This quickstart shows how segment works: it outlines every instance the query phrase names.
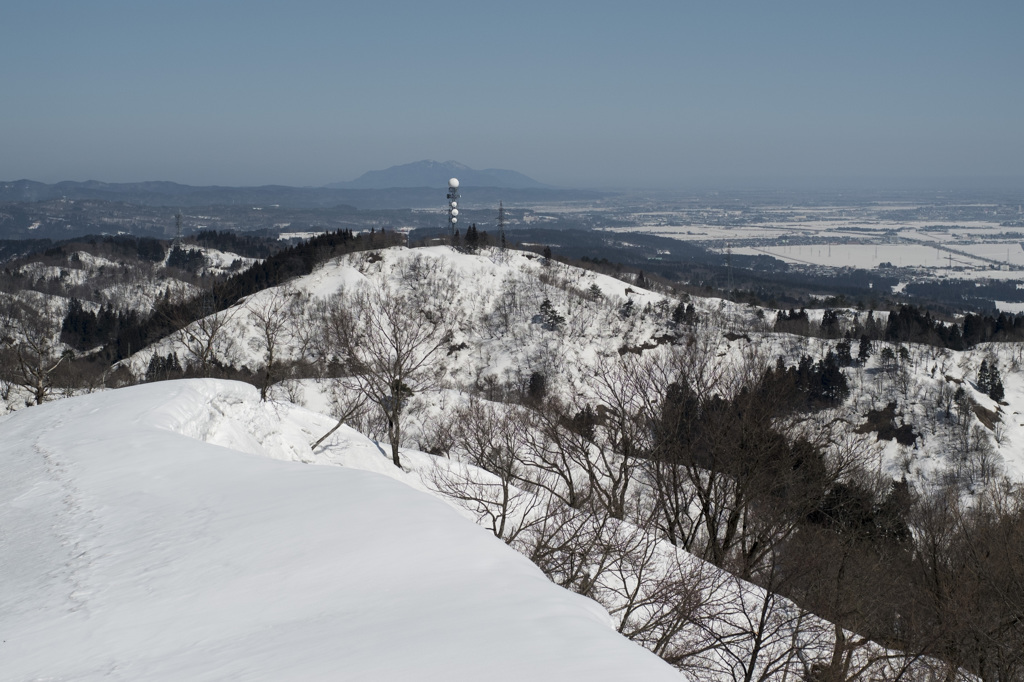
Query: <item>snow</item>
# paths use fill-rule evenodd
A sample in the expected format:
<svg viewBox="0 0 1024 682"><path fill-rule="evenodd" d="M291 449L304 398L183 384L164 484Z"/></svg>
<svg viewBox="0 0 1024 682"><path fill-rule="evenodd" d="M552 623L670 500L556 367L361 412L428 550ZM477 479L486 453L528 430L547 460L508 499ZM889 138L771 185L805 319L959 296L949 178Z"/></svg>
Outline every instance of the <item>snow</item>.
<svg viewBox="0 0 1024 682"><path fill-rule="evenodd" d="M198 246L187 246L185 247L199 250L205 258L206 262L203 269L204 272L221 274L225 272L230 272L233 264L240 261L242 270L261 260L242 256L231 252L226 252L213 248Z"/></svg>
<svg viewBox="0 0 1024 682"><path fill-rule="evenodd" d="M214 381L162 383L25 410L0 426L11 438L0 450L0 467L0 497L0 527L21 538L0 566L0 575L14 576L9 587L0 580L0 626L24 677L90 679L107 667L126 679L203 678L204 672L185 668L187 655L228 677L323 677L341 669L367 679L442 677L440 664L424 673L410 661L436 656L466 661L450 677L504 677L507 658L517 659L507 678L564 675L573 679L644 678L664 670L641 655L621 653L607 614L585 599L535 585L543 576L490 537L463 522L478 515L428 499L429 472L455 463L403 448L404 472L392 466L384 446L344 426L313 452L308 445L332 427L332 380L290 379L270 391L282 401L260 403L252 386ZM433 429L491 378L500 391L538 369L548 375L550 393L597 401L586 379L597 368L669 331L666 318L677 301L627 282L517 252L468 254L435 247L348 254L288 283L287 295L300 297L308 322L318 299L364 286L409 287L450 305L455 321L454 351L439 358L444 380L412 397L402 444L429 450ZM908 344L910 381L902 388L880 365L881 342L867 365L848 368L852 394L842 409L849 424L859 424L866 412L902 395L901 412L922 436L917 446L875 443L873 434L855 435L867 467L924 487L941 479L951 462L950 427L936 416L937 390L952 381L969 387L984 356L996 357L1004 373L1007 403L1002 406L970 389L980 406L1003 413L993 445L1001 472L1024 481L1024 420L1015 406L1024 404L1021 344L997 344L957 353ZM702 324L687 329L725 365L740 367L753 348L793 364L804 354L820 358L835 342L770 332L774 312L716 299L692 298ZM715 583L703 589L716 636L741 627L765 596L763 590L684 556ZM246 309L279 292L268 288L231 309L227 340L217 357L258 366L262 354ZM776 599L779 614L796 614L805 629L801 655L812 658L829 653L832 625L801 613L792 603ZM730 651L711 651L698 679L711 679L707 670L732 671L727 657L751 643L734 633ZM549 331L532 320L545 297L567 317L564 328ZM152 353L183 352L179 342L169 339L134 356L130 365L140 374ZM68 656L51 663L45 645L55 637L70 641ZM591 648L600 648L612 662L587 668ZM384 434L369 418L353 425L374 438ZM567 654L551 654L545 638L554 638ZM369 654L353 651L372 632ZM627 298L636 304L632 316L620 312ZM421 538L441 538L443 552ZM820 323L823 310L809 311L812 323ZM534 637L545 626L563 633ZM839 310L846 325L857 311ZM669 353L664 344L643 353ZM811 417L804 428L825 428ZM698 627L682 634L699 641ZM666 557L678 551L662 542Z"/></svg>
<svg viewBox="0 0 1024 682"><path fill-rule="evenodd" d="M617 357L622 346L638 347L669 331L665 320L677 301L614 278L553 262L546 266L533 254L509 250L500 260L492 250L474 256L442 246L410 250L403 247L347 255L327 262L310 275L294 279L288 287L313 301L362 286L387 284L436 292L450 303L458 321L453 346L465 342L468 347L440 358L449 392L428 391L414 397L404 444L429 449L431 422L444 419L462 391L477 391L489 381L500 389L513 388L537 370L548 376L548 390L567 398L586 394L593 369ZM972 380L985 354L999 354L1007 394L999 441L992 444L1003 463L1000 469L1016 480L1024 480L1024 429L1012 413L1024 411L1024 391L1015 391L1020 374L1022 344L1000 344L963 352L943 351L906 343L914 359L911 370L913 387L902 397L914 407L908 419L920 431L936 417L929 408L947 375L959 381ZM835 343L770 332L775 312L767 309L759 321L756 308L719 299L691 297L705 331L720 357L742 363L740 342L729 342L722 334L731 330L743 333L769 357L785 356L794 365L804 353L818 359ZM951 448L946 434L928 435L927 445L885 447L883 469L897 479L904 475L926 487L940 480ZM886 344L878 343L869 365L845 370L855 390L847 405L850 419L859 424L868 409L884 407L896 390L881 369L878 355ZM258 367L263 355L245 308L275 294L272 288L253 295L231 310L227 341L218 348L218 357L231 364ZM183 363L189 356L177 340L169 338L134 355L129 364L136 376L143 376L151 355L175 352ZM331 410L330 383L309 381L299 390L301 402L327 415ZM564 329L551 333L531 321L545 297L568 319ZM498 312L509 298L516 302L506 325L499 324ZM351 424L370 436L384 437L371 421ZM628 297L639 312L626 319L618 311ZM595 302L582 295L594 284L604 297ZM807 310L811 324L820 324L824 310ZM849 308L838 311L847 325L858 312ZM998 407L979 394L975 397L990 409ZM274 394L286 398L284 387L277 387Z"/></svg>
<svg viewBox="0 0 1024 682"><path fill-rule="evenodd" d="M646 306L662 304L661 319L670 311L668 298L617 279L557 263L544 264L533 254L508 251L504 260L498 261L492 252L476 255L461 253L444 246L411 250L404 247L352 254L329 261L312 273L289 282L290 289L308 298L305 307L308 315L313 301L330 297L342 289L350 291L366 285L408 287L424 292L433 291L454 309L458 322L453 345L468 339L486 341L482 347L469 350L474 357L453 356L449 371L455 381L464 384L486 374L508 381L521 372L538 358L594 357L596 347L605 356L616 352L620 345L644 343L660 329L656 320L642 312ZM274 290L263 290L226 311L228 334L217 345L217 358L237 366L257 367L262 361L263 353L246 310L274 295ZM178 339L169 337L135 354L128 362L134 374L143 376L152 354L176 353L183 363L189 355ZM545 297L568 319L566 329L557 334L540 332L540 326L532 321ZM507 329L491 331L501 306L514 308ZM627 299L632 300L638 313L626 321L618 312ZM591 301L584 295L592 284L602 291L602 301ZM565 366L565 362L551 362L555 366ZM716 306L722 301L707 299ZM293 351L286 349L283 358Z"/></svg>
<svg viewBox="0 0 1024 682"><path fill-rule="evenodd" d="M365 471L289 461L309 455L307 442L331 421L297 407L260 403L252 386L213 380L193 380L145 385L54 402L0 418L5 437L0 450L0 520L5 546L0 556L0 636L5 679L250 680L364 679L368 680L533 679L614 680L679 679L674 669L610 629L608 617L595 603L554 586L526 560L440 502L397 481ZM338 441L371 458L375 444L347 430Z"/></svg>
<svg viewBox="0 0 1024 682"><path fill-rule="evenodd" d="M97 270L102 267L111 268L117 268L125 265L100 256L94 255L86 251L79 250L72 254L72 259L77 258L80 263L85 267L91 270Z"/></svg>
<svg viewBox="0 0 1024 682"><path fill-rule="evenodd" d="M733 253L739 255L767 255L789 262L802 264L873 269L883 262L888 262L897 267L927 267L937 271L947 269L950 254L934 247L921 244L815 244L756 247L739 247L733 249ZM965 265L975 268L987 268L988 264L982 261L975 261L961 254L953 254L953 265Z"/></svg>
<svg viewBox="0 0 1024 682"><path fill-rule="evenodd" d="M996 300L994 303L997 309L1003 312L1015 314L1024 313L1024 302L1009 302Z"/></svg>
<svg viewBox="0 0 1024 682"><path fill-rule="evenodd" d="M32 262L21 267L18 271L20 275L36 279L40 278L54 280L61 280L70 285L80 285L87 281L88 277L88 273L81 269L45 265L38 262Z"/></svg>

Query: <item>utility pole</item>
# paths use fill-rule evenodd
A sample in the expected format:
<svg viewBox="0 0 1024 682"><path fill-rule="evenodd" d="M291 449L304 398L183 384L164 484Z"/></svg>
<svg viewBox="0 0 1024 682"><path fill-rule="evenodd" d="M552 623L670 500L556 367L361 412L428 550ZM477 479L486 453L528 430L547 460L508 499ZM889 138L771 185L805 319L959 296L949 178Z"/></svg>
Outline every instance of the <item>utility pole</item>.
<svg viewBox="0 0 1024 682"><path fill-rule="evenodd" d="M730 297L733 287L732 264L732 259L731 242L727 242L727 282L727 290Z"/></svg>

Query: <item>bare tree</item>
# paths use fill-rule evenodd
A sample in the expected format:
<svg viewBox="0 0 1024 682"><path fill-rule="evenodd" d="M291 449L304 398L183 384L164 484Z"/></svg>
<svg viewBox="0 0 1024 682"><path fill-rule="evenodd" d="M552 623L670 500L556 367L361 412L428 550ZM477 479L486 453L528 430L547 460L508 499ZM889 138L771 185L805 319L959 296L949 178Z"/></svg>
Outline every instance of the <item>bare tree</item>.
<svg viewBox="0 0 1024 682"><path fill-rule="evenodd" d="M312 451L320 445L343 425L357 423L366 416L368 409L368 402L366 396L355 387L338 380L328 380L331 382L329 390L332 414L336 421L335 425L322 436L310 445ZM370 433L367 429L363 433Z"/></svg>
<svg viewBox="0 0 1024 682"><path fill-rule="evenodd" d="M253 297L246 305L249 319L257 333L257 346L263 353L263 375L260 387L261 401L265 401L270 386L278 376L281 350L297 337L296 322L298 315L298 293L286 287L277 287Z"/></svg>
<svg viewBox="0 0 1024 682"><path fill-rule="evenodd" d="M592 491L611 517L622 519L627 513L626 504L636 470L652 451L654 426L659 416L661 401L669 382L669 370L663 356L651 354L641 355L628 353L597 365L591 386L598 400L595 423L592 429L592 455L585 461Z"/></svg>
<svg viewBox="0 0 1024 682"><path fill-rule="evenodd" d="M924 498L915 509L915 551L912 558L913 568L918 572L915 635L926 642L930 653L940 656L955 668L964 667L984 680L1017 680L1024 674L1024 626L1021 619L1024 607L1024 493L1019 485L1001 482L969 502L952 486Z"/></svg>
<svg viewBox="0 0 1024 682"><path fill-rule="evenodd" d="M491 405L473 397L466 407L455 411L451 419L452 452L460 461L437 460L428 480L434 489L476 515L477 522L489 529L497 537L508 543L514 542L524 530L537 521L536 511L542 504L542 499L527 481L520 453L525 445L528 420L520 407Z"/></svg>
<svg viewBox="0 0 1024 682"><path fill-rule="evenodd" d="M173 337L184 347L188 367L202 376L209 376L218 358L218 354L225 355L229 353L233 342L226 328L242 308L234 307L217 311L209 298L205 297L195 302L196 306L179 306L178 310L184 314L196 309L201 315L193 321L183 318L171 321L178 330Z"/></svg>
<svg viewBox="0 0 1024 682"><path fill-rule="evenodd" d="M47 298L39 308L14 299L8 299L4 306L3 318L7 321L6 332L0 339L0 343L9 357L4 363L9 369L8 381L27 389L36 405L44 403L53 390L55 372L71 355L57 339L60 329L60 310Z"/></svg>
<svg viewBox="0 0 1024 682"><path fill-rule="evenodd" d="M572 423L574 419L571 408L556 399L535 403L531 412L532 422L526 432L526 441L523 448L523 460L527 466L525 476L529 482L567 506L578 509L585 507L592 501L587 463L591 450L587 429Z"/></svg>
<svg viewBox="0 0 1024 682"><path fill-rule="evenodd" d="M379 287L368 285L350 293L340 292L330 303L325 329L333 355L345 365L346 379L361 392L369 402L377 406L386 421L393 463L400 467L399 449L401 442L405 406L413 394L435 385L440 373L433 364L451 337L450 317L443 303L430 306L388 286Z"/></svg>

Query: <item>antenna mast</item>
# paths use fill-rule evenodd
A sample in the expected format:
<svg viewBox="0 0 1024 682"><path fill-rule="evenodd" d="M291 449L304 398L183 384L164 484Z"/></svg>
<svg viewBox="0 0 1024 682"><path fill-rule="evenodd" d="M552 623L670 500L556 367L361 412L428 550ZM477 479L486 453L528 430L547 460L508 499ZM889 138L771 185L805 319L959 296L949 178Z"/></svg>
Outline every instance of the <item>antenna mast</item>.
<svg viewBox="0 0 1024 682"><path fill-rule="evenodd" d="M446 197L449 201L448 210L448 217L450 236L454 237L459 212L457 207L460 196L458 192L459 180L454 177L450 179L448 184L449 188Z"/></svg>

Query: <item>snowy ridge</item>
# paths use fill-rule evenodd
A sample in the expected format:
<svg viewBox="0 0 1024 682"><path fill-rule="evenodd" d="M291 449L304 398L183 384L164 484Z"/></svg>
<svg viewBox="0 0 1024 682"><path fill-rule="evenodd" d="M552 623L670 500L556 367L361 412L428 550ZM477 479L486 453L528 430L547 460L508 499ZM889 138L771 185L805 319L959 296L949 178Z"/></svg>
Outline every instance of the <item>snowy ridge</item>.
<svg viewBox="0 0 1024 682"><path fill-rule="evenodd" d="M8 437L3 460L0 517L9 545L0 559L0 627L12 679L317 679L341 675L346 679L679 679L676 671L611 629L609 615L595 602L554 586L529 562L422 491L431 491L430 470L460 465L410 450L402 452L411 474L395 468L377 444L344 427L313 454L307 443L332 424L330 419L290 404L261 402L252 386L213 379L156 383L52 403L5 417L0 423ZM750 646L748 619L770 603L771 619L758 668L768 679L788 666L790 640L797 637L808 660L828 656L832 625L662 542L656 550L664 562L683 561L690 578L700 581L706 617L685 634L695 650L688 679L726 679ZM856 664L893 672L906 663L896 654L871 646L862 650ZM62 656L52 656L52 641L62 641ZM712 644L731 640L726 650Z"/></svg>
<svg viewBox="0 0 1024 682"><path fill-rule="evenodd" d="M381 476L344 467L314 467L255 456L187 437L181 431L227 441L225 424L241 412L262 410L251 387L227 382L189 381L154 384L57 402L4 417L2 521L6 542L0 585L0 626L6 679L234 679L301 680L333 678L386 680L475 679L677 679L674 669L615 633L595 603L552 586L530 563L435 500ZM330 420L288 409L281 413L283 430L299 435ZM243 448L275 451L256 434ZM204 423L207 402L229 406Z"/></svg>

